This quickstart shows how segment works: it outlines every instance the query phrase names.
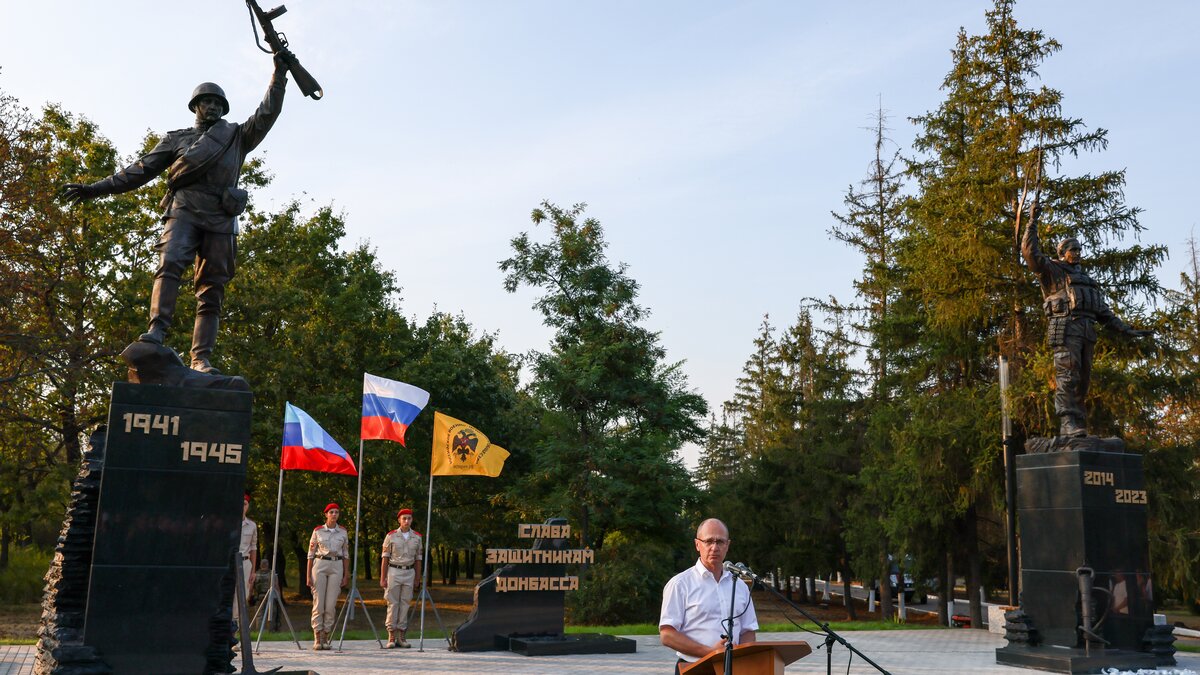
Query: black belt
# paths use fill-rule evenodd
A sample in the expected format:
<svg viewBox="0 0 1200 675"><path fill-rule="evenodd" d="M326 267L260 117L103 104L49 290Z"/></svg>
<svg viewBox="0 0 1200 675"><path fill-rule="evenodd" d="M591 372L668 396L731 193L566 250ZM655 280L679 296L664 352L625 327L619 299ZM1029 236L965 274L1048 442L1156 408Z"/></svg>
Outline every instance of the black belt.
<svg viewBox="0 0 1200 675"><path fill-rule="evenodd" d="M250 560L250 556L244 555L243 554L242 559L243 561L248 560Z"/></svg>
<svg viewBox="0 0 1200 675"><path fill-rule="evenodd" d="M333 561L339 561L343 559L343 557L337 556L332 556L318 555L314 557L321 559Z"/></svg>
<svg viewBox="0 0 1200 675"><path fill-rule="evenodd" d="M415 565L401 565L393 564L389 563L389 567L402 570L406 570L413 569Z"/></svg>

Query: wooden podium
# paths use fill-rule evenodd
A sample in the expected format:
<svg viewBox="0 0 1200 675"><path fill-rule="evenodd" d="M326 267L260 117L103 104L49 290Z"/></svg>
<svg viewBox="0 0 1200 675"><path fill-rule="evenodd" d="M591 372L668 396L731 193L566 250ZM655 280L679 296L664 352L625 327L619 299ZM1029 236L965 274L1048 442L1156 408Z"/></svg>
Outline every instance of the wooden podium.
<svg viewBox="0 0 1200 675"><path fill-rule="evenodd" d="M734 675L784 675L785 666L810 654L812 650L808 643L803 641L780 641L776 642L758 642L736 646L733 651L734 667ZM680 672L689 675L725 675L725 650L716 650L700 660L680 669Z"/></svg>

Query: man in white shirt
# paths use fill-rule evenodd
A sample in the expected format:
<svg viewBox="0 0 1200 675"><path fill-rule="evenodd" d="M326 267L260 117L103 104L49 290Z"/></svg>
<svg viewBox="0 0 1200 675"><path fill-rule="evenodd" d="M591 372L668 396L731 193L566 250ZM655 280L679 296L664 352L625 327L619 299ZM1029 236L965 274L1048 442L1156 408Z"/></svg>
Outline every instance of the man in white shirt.
<svg viewBox="0 0 1200 675"><path fill-rule="evenodd" d="M730 600L734 592L734 624L731 632L735 645L755 643L758 625L755 611L748 586L722 568L731 541L728 530L723 522L714 518L703 521L697 530L695 544L700 557L694 566L674 576L665 586L659 623L661 644L675 650L679 659L675 667L678 674L681 665L696 661L713 651L726 649L726 623L730 614Z"/></svg>

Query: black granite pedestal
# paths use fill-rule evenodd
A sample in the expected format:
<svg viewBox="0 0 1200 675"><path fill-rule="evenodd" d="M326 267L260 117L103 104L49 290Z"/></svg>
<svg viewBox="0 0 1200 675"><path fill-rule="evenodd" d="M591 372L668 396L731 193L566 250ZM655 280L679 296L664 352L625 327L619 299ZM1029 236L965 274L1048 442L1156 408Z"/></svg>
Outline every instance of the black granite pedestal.
<svg viewBox="0 0 1200 675"><path fill-rule="evenodd" d="M100 491L83 637L85 645L96 648L115 673L169 675L226 672L230 659L234 556L238 546L246 461L250 447L251 396L250 392L117 383L113 390L106 445L106 459Z"/></svg>
<svg viewBox="0 0 1200 675"><path fill-rule="evenodd" d="M1020 630L1013 630L1013 617L1009 617L1009 645L997 650L997 663L1069 673L1097 672L1102 668L1138 669L1174 664L1174 659L1149 652L1146 640L1154 631L1154 609L1147 534L1147 501L1141 455L1083 449L1018 456L1016 463L1021 564ZM1093 640L1089 645L1082 638L1083 602L1091 600L1095 634L1108 644ZM1090 599L1081 596L1079 568L1092 570L1093 588Z"/></svg>

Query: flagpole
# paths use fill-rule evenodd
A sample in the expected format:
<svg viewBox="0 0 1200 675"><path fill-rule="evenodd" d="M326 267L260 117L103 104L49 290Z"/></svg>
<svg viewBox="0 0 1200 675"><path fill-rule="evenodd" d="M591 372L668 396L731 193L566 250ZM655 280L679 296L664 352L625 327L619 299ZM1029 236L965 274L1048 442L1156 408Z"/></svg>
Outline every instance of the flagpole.
<svg viewBox="0 0 1200 675"><path fill-rule="evenodd" d="M427 581L431 564L429 557L429 552L430 540L429 533L431 522L433 475L431 466L427 503L427 522L424 535L425 550L424 553L424 563L422 567L422 588L421 605L420 628L420 638L419 651L423 651L425 610L424 594L428 593L428 588ZM432 598L430 595L430 600L432 603Z"/></svg>
<svg viewBox="0 0 1200 675"><path fill-rule="evenodd" d="M358 468L358 485L356 503L354 546L352 573L350 583L351 592L348 598L348 618L353 618L354 612L353 604L354 596L357 591L357 569L359 550L359 537L361 514L361 495L364 469L363 460L363 440L360 433L360 446Z"/></svg>
<svg viewBox="0 0 1200 675"><path fill-rule="evenodd" d="M270 584L267 594L259 611L263 613L263 619L260 625L258 639L254 648L257 653L261 644L262 636L269 615L273 608L270 603L273 594L278 594L278 583L276 575L278 548L278 538L281 514L282 496L282 484L284 473L281 460L277 493L277 504L272 551ZM301 649L298 641L296 641L297 648ZM291 631L290 618L288 624ZM295 639L294 631L291 636Z"/></svg>

